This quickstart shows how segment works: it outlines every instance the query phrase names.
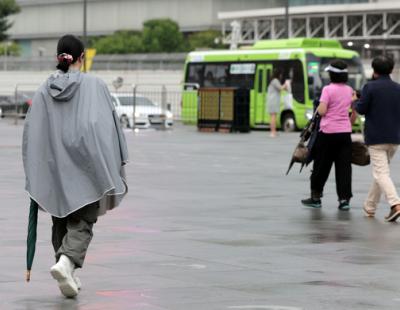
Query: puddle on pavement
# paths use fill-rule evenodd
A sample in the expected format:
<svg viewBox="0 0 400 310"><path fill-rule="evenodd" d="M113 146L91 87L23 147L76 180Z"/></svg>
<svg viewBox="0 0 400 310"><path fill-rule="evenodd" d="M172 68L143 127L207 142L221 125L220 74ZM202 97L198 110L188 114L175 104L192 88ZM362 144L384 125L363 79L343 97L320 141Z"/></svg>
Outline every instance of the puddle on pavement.
<svg viewBox="0 0 400 310"><path fill-rule="evenodd" d="M348 256L344 258L344 260L345 262L359 265L372 265L384 262L389 260L389 258L385 256L373 255L357 255L353 256Z"/></svg>
<svg viewBox="0 0 400 310"><path fill-rule="evenodd" d="M304 282L302 283L306 285L317 286L322 286L339 287L358 287L356 286L350 285L343 283L332 281L307 281L309 282Z"/></svg>
<svg viewBox="0 0 400 310"><path fill-rule="evenodd" d="M310 239L311 243L317 244L321 244L335 242L344 242L353 240L352 235L352 234L341 231L336 231L338 232L324 233L313 233L307 234L308 238Z"/></svg>
<svg viewBox="0 0 400 310"><path fill-rule="evenodd" d="M229 306L228 309L235 309L258 310L299 310L303 310L303 308L294 307L290 306L270 305L243 305L241 306Z"/></svg>
<svg viewBox="0 0 400 310"><path fill-rule="evenodd" d="M264 241L260 240L216 240L209 239L211 240L194 240L206 243L221 245L236 247L251 247L264 246L266 243Z"/></svg>

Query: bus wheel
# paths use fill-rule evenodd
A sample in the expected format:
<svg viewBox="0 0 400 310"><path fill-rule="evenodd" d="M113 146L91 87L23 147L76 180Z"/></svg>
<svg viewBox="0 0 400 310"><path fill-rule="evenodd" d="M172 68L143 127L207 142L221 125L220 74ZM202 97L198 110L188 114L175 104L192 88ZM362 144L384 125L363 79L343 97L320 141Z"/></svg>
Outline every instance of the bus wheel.
<svg viewBox="0 0 400 310"><path fill-rule="evenodd" d="M286 132L294 132L296 129L296 124L295 119L293 113L289 112L284 114L281 120L281 126L283 131Z"/></svg>

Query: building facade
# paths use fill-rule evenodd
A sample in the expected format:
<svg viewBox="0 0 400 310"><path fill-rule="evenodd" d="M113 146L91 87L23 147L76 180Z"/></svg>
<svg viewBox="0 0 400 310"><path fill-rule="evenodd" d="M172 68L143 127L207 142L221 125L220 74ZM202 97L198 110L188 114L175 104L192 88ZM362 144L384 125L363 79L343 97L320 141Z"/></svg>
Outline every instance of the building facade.
<svg viewBox="0 0 400 310"><path fill-rule="evenodd" d="M398 33L397 23L399 16L394 8L400 7L400 0L240 0L87 0L87 30L89 36L109 35L118 30L141 30L144 21L155 18L171 18L177 22L183 32L192 32L210 29L222 30L226 42L230 43L231 21L239 21L242 32L239 43L248 44L260 39L277 38L282 37L282 32L284 13L283 7L287 2L290 6L291 20L290 36L310 36L337 37L343 40L358 40L395 39ZM9 31L10 39L16 41L21 45L23 56L45 56L54 54L57 39L65 33L83 35L83 0L17 0L22 12L10 17L13 25ZM363 16L370 11L371 18ZM388 47L396 41L390 40ZM368 11L367 6L374 9ZM381 11L380 7L388 7ZM268 30L273 24L275 28ZM351 7L352 11L347 10Z"/></svg>
<svg viewBox="0 0 400 310"><path fill-rule="evenodd" d="M269 7L279 6L282 0L204 0L200 1L196 0L87 0L87 30L89 36L94 36L111 34L117 30L127 29L132 30L140 30L144 21L155 18L170 18L176 21L184 32L190 32L211 29L221 29L221 24L216 14L221 11L232 11L248 9L258 9L265 8L267 2ZM81 35L83 31L83 0L17 0L22 12L11 17L14 26L9 30L10 38L20 43L24 55L33 56L54 54L55 42L62 34L71 33L77 35Z"/></svg>
<svg viewBox="0 0 400 310"><path fill-rule="evenodd" d="M278 39L289 37L294 38L306 37L313 38L339 39L346 47L355 49L367 57L384 51L392 54L395 58L399 59L400 33L400 1L396 0L362 1L357 0L353 1L338 0L334 1L324 0L289 0L289 4L299 4L289 6L288 16L284 7L241 11L221 12L218 15L221 22L224 42L234 47L241 45L251 45L259 40ZM301 5L305 3L316 3L311 5Z"/></svg>

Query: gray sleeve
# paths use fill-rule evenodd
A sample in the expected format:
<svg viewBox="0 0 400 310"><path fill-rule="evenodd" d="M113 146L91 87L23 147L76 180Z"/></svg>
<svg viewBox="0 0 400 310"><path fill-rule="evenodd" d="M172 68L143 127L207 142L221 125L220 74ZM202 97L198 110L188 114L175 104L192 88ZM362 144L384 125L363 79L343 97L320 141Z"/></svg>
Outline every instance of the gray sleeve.
<svg viewBox="0 0 400 310"><path fill-rule="evenodd" d="M274 78L271 82L271 84L270 82L271 87L275 88L277 91L281 91L282 86L278 79L276 78Z"/></svg>

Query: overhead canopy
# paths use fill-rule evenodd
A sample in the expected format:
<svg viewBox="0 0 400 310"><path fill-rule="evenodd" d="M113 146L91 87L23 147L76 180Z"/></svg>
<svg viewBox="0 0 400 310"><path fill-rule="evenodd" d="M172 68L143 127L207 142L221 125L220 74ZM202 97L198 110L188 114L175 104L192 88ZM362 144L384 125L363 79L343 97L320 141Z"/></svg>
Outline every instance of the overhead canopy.
<svg viewBox="0 0 400 310"><path fill-rule="evenodd" d="M400 10L400 4L397 0L392 2L382 3L383 2L375 3L347 4L323 5L317 5L295 6L289 7L289 14L292 15L301 15L299 16L318 14L352 13L384 12L396 10ZM218 13L218 19L223 20L241 19L265 17L277 17L286 15L284 6L279 8L262 9L252 10L248 10L228 12L222 12Z"/></svg>

